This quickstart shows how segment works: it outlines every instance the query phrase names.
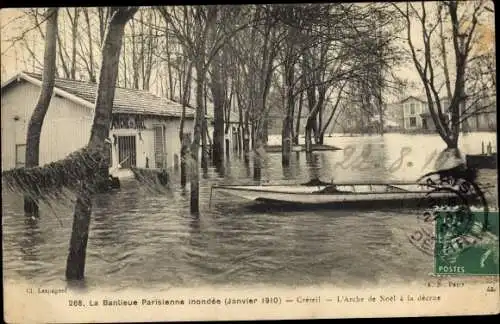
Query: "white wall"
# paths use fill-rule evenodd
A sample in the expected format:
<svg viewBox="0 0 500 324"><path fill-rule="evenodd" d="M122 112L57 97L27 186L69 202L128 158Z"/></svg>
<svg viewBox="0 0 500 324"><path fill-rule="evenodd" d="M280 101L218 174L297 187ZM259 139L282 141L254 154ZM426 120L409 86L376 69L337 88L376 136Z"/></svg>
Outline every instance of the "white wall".
<svg viewBox="0 0 500 324"><path fill-rule="evenodd" d="M65 157L70 153L86 145L89 139L93 115L90 109L74 103L64 98L54 95L49 106L42 129L40 144L40 164L42 165ZM40 88L22 80L21 83L9 85L2 93L1 100L1 125L2 147L2 170L10 169L15 167L15 150L16 144L26 144L26 137L28 124L39 96ZM20 120L14 121L16 115Z"/></svg>
<svg viewBox="0 0 500 324"><path fill-rule="evenodd" d="M51 101L42 129L40 145L40 165L55 161L63 158L86 145L89 139L93 120L93 110L58 96L54 96ZM27 82L23 81L20 83L11 85L2 93L1 102L2 171L15 167L15 156L16 144L26 144L27 127L39 95L40 88ZM165 130L167 161L167 167L172 167L174 163L174 154L180 155L181 146L179 136L180 118L159 119L149 118L145 120L146 129L141 131L141 137L137 129L111 129L110 134L111 140L113 134L120 136L135 135L137 152L136 157L137 167L146 167L146 155L149 159L149 168L154 167L154 133L152 126L158 124L165 125ZM112 145L112 156L113 168L118 165L118 145ZM193 120L187 119L184 125L185 132L193 132ZM19 121L14 121L15 116L19 117Z"/></svg>
<svg viewBox="0 0 500 324"><path fill-rule="evenodd" d="M165 143L167 167L174 167L174 154L180 155L181 143L179 138L180 118L174 118L161 119L153 118L148 118L143 121L146 129L139 132L135 129L112 129L110 132L111 139L113 134L117 136L127 136L136 135L136 149L137 147L136 163L137 167L143 168L146 167L146 156L149 160L149 168L155 168L154 143L154 133L153 126L158 125L165 125ZM112 156L113 168L116 168L119 162L118 159L118 145L113 145ZM185 132L193 132L193 119L186 119L184 125Z"/></svg>

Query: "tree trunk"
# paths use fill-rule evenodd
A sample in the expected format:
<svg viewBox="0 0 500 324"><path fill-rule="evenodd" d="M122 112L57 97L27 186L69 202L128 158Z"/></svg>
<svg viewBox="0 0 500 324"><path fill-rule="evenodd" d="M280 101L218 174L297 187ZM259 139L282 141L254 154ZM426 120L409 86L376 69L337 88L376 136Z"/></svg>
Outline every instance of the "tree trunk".
<svg viewBox="0 0 500 324"><path fill-rule="evenodd" d="M380 135L384 135L384 121L383 114L380 114L379 117L379 131Z"/></svg>
<svg viewBox="0 0 500 324"><path fill-rule="evenodd" d="M227 133L224 135L226 136L225 141L225 149L226 159L229 159L230 157L230 145L229 134ZM233 138L233 142L235 143L234 139L234 135Z"/></svg>
<svg viewBox="0 0 500 324"><path fill-rule="evenodd" d="M59 55L59 60L63 69L63 74L65 78L69 78L70 76L70 72L68 67L66 63L66 60L64 55L65 51L64 47L62 45L61 38L59 34L59 31L57 31L57 40L56 42L58 46L58 50L57 52Z"/></svg>
<svg viewBox="0 0 500 324"><path fill-rule="evenodd" d="M214 123L213 146L213 161L215 165L222 164L224 159L224 115L225 89L223 89L223 84L221 70L222 59L220 55L217 55L216 59L213 60L213 69L211 86L214 111Z"/></svg>
<svg viewBox="0 0 500 324"><path fill-rule="evenodd" d="M244 160L245 164L249 164L250 144L250 129L248 117L248 112L246 112L243 131L243 148Z"/></svg>
<svg viewBox="0 0 500 324"><path fill-rule="evenodd" d="M320 107L318 115L318 120L317 127L315 131L316 135L316 143L319 144L323 144L323 138L321 135L321 130L323 122L323 113L325 106L323 103Z"/></svg>
<svg viewBox="0 0 500 324"><path fill-rule="evenodd" d="M299 96L298 111L297 115L297 119L295 131L293 140L293 144L298 145L299 143L300 125L302 108L303 104L303 92L301 92Z"/></svg>
<svg viewBox="0 0 500 324"><path fill-rule="evenodd" d="M202 136L203 128L203 120L205 116L203 92L204 83L201 77L202 68L198 66L201 62L197 62L196 70L197 74L196 91L196 113L193 137L193 140L191 144L191 157L190 188L190 210L192 214L199 214L199 166L198 162L199 160L200 140Z"/></svg>
<svg viewBox="0 0 500 324"><path fill-rule="evenodd" d="M132 87L135 89L139 89L139 65L137 55L136 41L135 28L135 24L132 22L130 25L132 33L131 42L132 40Z"/></svg>
<svg viewBox="0 0 500 324"><path fill-rule="evenodd" d="M305 83L307 87L306 93L308 105L309 112L307 116L305 128L305 137L304 139L305 143L305 147L306 153L310 154L312 151L312 145L313 129L315 128L317 103L316 100L316 85L314 85L314 81L305 79ZM308 71L308 65L304 63L303 66L304 71ZM305 63L305 57L303 61Z"/></svg>
<svg viewBox="0 0 500 324"><path fill-rule="evenodd" d="M346 84L345 81L341 86L335 103L326 122L322 127L320 131L320 138L323 139L326 132L326 131L330 125L337 110L340 102L342 98L342 95L343 89ZM338 114L337 115L337 116L336 121L342 113L342 112ZM332 131L333 127L330 128L330 134ZM319 143L323 145L323 142ZM334 126L336 122L335 120L334 124ZM345 129L344 132L345 134Z"/></svg>
<svg viewBox="0 0 500 324"><path fill-rule="evenodd" d="M208 124L204 114L202 121L201 148L202 146L201 166L204 172L208 172L208 163L210 152L210 144L208 140Z"/></svg>
<svg viewBox="0 0 500 324"><path fill-rule="evenodd" d="M123 85L126 89L128 86L128 78L127 59L127 55L122 55L123 67ZM123 47L124 53L127 53L127 44L126 39L123 39Z"/></svg>
<svg viewBox="0 0 500 324"><path fill-rule="evenodd" d="M243 143L244 123L244 115L243 111L239 97L239 94L237 94L238 102L238 116L239 120L238 127L238 155L241 159L241 155L243 150Z"/></svg>
<svg viewBox="0 0 500 324"><path fill-rule="evenodd" d="M87 26L86 25L87 31L87 35L89 42L89 71L88 69L89 76L89 80L94 83L96 82L96 78L94 68L94 61L93 44L93 40L91 27L90 18L88 12L88 8L83 8L85 19Z"/></svg>
<svg viewBox="0 0 500 324"><path fill-rule="evenodd" d="M187 177L186 170L186 162L188 157L189 151L189 144L191 141L190 135L185 133L184 132L184 126L186 106L188 105L188 95L191 90L190 83L191 85L192 66L191 61L188 66L187 74L185 77L185 83L179 87L183 89L182 98L181 96L182 104L182 110L179 131L179 138L181 142L181 187L184 188L186 184Z"/></svg>
<svg viewBox="0 0 500 324"><path fill-rule="evenodd" d="M293 121L291 117L287 114L284 118L283 120L282 139L282 165L287 167L290 163L291 151L292 145L291 140L292 140L291 136L292 136Z"/></svg>
<svg viewBox="0 0 500 324"><path fill-rule="evenodd" d="M190 135L188 133L184 133L183 136L181 143L181 188L185 188L187 180L186 165L186 160L189 155L189 145L191 141Z"/></svg>
<svg viewBox="0 0 500 324"><path fill-rule="evenodd" d="M306 122L305 133L305 148L307 153L311 153L312 151L312 140L314 134L314 136L315 142L318 143L317 128L317 119L316 119L319 108L322 104L321 99L319 99L315 104L313 108L310 111Z"/></svg>
<svg viewBox="0 0 500 324"><path fill-rule="evenodd" d="M111 16L103 44L102 55L102 61L99 78L99 84L95 106L95 113L90 137L88 145L89 149L103 152L106 148L105 141L109 136L109 127L111 120L114 96L119 67L119 61L125 25L138 9L133 7L131 8L116 8ZM92 206L92 201L91 196L94 189L93 186L97 178L94 174L93 179L88 182L83 181L77 196L74 212L72 230L66 268L66 278L69 280L80 280L84 278L85 262Z"/></svg>
<svg viewBox="0 0 500 324"><path fill-rule="evenodd" d="M282 131L282 165L287 167L290 163L291 153L292 144L293 126L293 115L295 102L294 101L293 87L294 81L294 65L289 58L285 66L285 75L286 97L286 103L285 116L283 120Z"/></svg>
<svg viewBox="0 0 500 324"><path fill-rule="evenodd" d="M309 124L309 120L308 118L307 123L305 129L305 147L306 153L311 153L312 151L312 131L313 127Z"/></svg>
<svg viewBox="0 0 500 324"><path fill-rule="evenodd" d="M42 128L45 116L50 104L55 82L56 58L57 28L58 8L49 8L46 13L47 20L46 29L45 47L44 52L44 64L42 80L42 87L39 97L28 126L26 146L26 153L25 157L26 167L35 167L39 165L39 147ZM26 216L31 217L39 217L38 203L31 197L25 195L24 202L24 211Z"/></svg>
<svg viewBox="0 0 500 324"><path fill-rule="evenodd" d="M172 68L171 60L169 36L168 33L169 33L168 28L168 22L167 20L165 21L166 25L165 28L167 32L165 33L166 41L165 49L167 57L166 63L167 63L168 81L169 87L168 85L169 91L169 98L174 101L174 93Z"/></svg>
<svg viewBox="0 0 500 324"><path fill-rule="evenodd" d="M79 8L74 8L74 15L72 23L72 50L71 63L71 67L70 71L72 79L76 79L76 58L77 50L76 46L77 44L78 28ZM68 15L69 13L69 8L68 10Z"/></svg>
<svg viewBox="0 0 500 324"><path fill-rule="evenodd" d="M240 158L241 158L242 149L243 145L243 141L242 132L243 127L240 125L239 124L237 131L237 153Z"/></svg>

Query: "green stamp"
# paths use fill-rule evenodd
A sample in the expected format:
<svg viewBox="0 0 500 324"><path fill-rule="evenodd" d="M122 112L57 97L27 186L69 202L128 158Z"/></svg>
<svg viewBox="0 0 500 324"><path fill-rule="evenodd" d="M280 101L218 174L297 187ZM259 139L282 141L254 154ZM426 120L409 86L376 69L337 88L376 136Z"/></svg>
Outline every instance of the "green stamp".
<svg viewBox="0 0 500 324"><path fill-rule="evenodd" d="M484 230L485 212L463 211L441 211L436 215L435 222L434 261L434 273L445 275L499 275L499 224L497 211L487 213L487 218L488 228Z"/></svg>

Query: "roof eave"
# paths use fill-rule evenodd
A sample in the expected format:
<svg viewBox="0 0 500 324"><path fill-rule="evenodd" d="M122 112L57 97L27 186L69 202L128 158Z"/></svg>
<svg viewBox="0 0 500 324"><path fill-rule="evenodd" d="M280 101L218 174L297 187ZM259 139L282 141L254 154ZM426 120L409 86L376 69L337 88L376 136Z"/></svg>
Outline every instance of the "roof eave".
<svg viewBox="0 0 500 324"><path fill-rule="evenodd" d="M95 109L95 104L82 98L72 94L54 85L54 93L66 99L90 109ZM30 83L40 87L42 86L42 81L32 77L22 72L20 72L12 77L3 84L2 83L1 89L2 89L10 84L15 81L22 79ZM169 117L176 118L181 118L180 113L178 117L176 114L166 113L138 112L140 111L125 111L122 109L113 107L113 111L117 113L126 113L139 114L156 115ZM187 112L186 118L194 118L194 112Z"/></svg>
<svg viewBox="0 0 500 324"><path fill-rule="evenodd" d="M94 108L94 104L90 102L72 94L55 86L54 87L54 93L75 103L79 104L88 108L92 109ZM31 77L22 72L21 72L16 75L7 81L2 85L2 89L12 83L13 81L22 79L28 82L37 86L42 87L42 81Z"/></svg>

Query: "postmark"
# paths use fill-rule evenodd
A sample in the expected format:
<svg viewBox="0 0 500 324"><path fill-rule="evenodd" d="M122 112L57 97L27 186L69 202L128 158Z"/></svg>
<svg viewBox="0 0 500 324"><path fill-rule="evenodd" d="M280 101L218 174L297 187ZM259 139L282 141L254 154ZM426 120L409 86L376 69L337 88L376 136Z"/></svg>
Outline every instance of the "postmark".
<svg viewBox="0 0 500 324"><path fill-rule="evenodd" d="M424 253L433 257L434 261L434 274L439 275L498 275L499 271L498 252L498 212L491 214L483 190L474 180L474 174L469 171L454 172L442 171L430 173L420 179L420 184L430 190L419 203L417 216L419 227L412 233L408 237L412 245Z"/></svg>
<svg viewBox="0 0 500 324"><path fill-rule="evenodd" d="M448 212L452 211L457 213L461 218L461 228L462 232L467 232L473 222L470 206L465 195L450 188L444 187L442 188L434 188L421 199L417 205L417 214L418 228L408 235L408 237L413 246L429 256L433 256L436 237L435 232L435 225L436 219L441 216L441 212Z"/></svg>
<svg viewBox="0 0 500 324"><path fill-rule="evenodd" d="M481 232L487 231L489 227L489 208L483 192L477 183L474 182L474 176L470 171L446 170L427 174L419 180L419 184L430 191L417 203L417 214L418 228L408 235L409 240L411 244L424 253L430 256L435 256L436 240L436 224L453 220L454 237L467 237L472 230L477 227L478 214L481 214L481 223L479 227Z"/></svg>

